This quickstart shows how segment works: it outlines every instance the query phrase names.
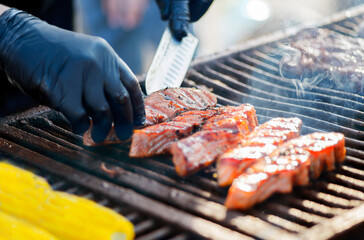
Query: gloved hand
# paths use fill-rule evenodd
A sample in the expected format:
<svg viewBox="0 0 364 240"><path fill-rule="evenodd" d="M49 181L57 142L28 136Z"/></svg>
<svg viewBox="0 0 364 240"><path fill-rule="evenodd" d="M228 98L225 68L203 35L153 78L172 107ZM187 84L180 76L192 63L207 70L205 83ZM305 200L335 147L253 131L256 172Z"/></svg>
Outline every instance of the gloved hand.
<svg viewBox="0 0 364 240"><path fill-rule="evenodd" d="M85 132L89 127L91 117L93 121L92 137L95 142L100 142L106 137L110 130L113 121L116 133L120 140L126 140L132 135L133 126L142 125L145 121L144 103L140 87L135 76L125 63L120 59L107 42L100 38L84 35L61 29L46 23L33 16L15 9L9 9L0 16L0 67L7 75L10 81L42 104L49 106L63 113L70 122L74 131L79 134Z"/></svg>
<svg viewBox="0 0 364 240"><path fill-rule="evenodd" d="M156 0L161 12L161 18L164 20L169 20L169 26L171 31L173 35L176 39L180 40L187 35L189 22L194 22L199 20L206 12L214 0Z"/></svg>

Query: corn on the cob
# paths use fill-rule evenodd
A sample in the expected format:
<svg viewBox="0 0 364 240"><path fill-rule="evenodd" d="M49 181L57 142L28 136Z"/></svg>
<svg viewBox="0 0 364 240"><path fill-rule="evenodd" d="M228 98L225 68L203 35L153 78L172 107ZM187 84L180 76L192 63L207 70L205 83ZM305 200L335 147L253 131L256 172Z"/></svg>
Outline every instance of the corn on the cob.
<svg viewBox="0 0 364 240"><path fill-rule="evenodd" d="M37 176L32 173L0 161L0 210L17 218L25 220L34 225L47 231L60 239L80 239L117 240L115 239L129 240L134 238L134 233L132 224L124 217L107 208L101 206L89 200L69 194L63 192L53 191L45 179Z"/></svg>
<svg viewBox="0 0 364 240"><path fill-rule="evenodd" d="M0 211L0 240L4 239L9 240L24 240L28 239L45 240L56 240L58 239L46 231L35 226L27 222Z"/></svg>

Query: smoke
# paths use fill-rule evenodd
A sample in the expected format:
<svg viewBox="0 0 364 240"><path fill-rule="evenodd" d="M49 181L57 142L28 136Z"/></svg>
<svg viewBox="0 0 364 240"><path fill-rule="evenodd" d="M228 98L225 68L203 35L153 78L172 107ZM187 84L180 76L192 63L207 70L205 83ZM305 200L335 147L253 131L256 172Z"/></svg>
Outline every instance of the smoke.
<svg viewBox="0 0 364 240"><path fill-rule="evenodd" d="M278 51L282 56L281 66L283 62L284 63L290 66L297 66L300 62L301 57L302 55L301 51L300 51L297 49L287 45L282 45L280 49Z"/></svg>
<svg viewBox="0 0 364 240"><path fill-rule="evenodd" d="M282 56L281 60L279 64L279 72L282 77L287 79L291 79L292 83L295 87L297 96L301 97L304 96L304 86L300 79L296 78L290 78L284 74L284 69L290 69L299 68L299 66L302 54L299 50L290 46L286 45L283 45L277 50L278 54Z"/></svg>

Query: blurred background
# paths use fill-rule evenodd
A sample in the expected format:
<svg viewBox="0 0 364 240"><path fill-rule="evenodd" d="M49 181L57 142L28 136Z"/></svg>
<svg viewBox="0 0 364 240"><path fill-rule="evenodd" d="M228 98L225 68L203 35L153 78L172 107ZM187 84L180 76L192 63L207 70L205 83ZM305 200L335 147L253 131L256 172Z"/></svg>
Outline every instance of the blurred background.
<svg viewBox="0 0 364 240"><path fill-rule="evenodd" d="M260 0L215 0L209 10L202 19L193 25L193 31L200 40L199 48L196 57L223 51L229 47L239 44L247 40L290 27L319 21L340 11L363 4L364 0ZM131 68L137 74L141 74L147 71L166 25L166 22L161 21L158 8L154 0L74 0L75 22L76 31L103 37L108 41L120 56Z"/></svg>

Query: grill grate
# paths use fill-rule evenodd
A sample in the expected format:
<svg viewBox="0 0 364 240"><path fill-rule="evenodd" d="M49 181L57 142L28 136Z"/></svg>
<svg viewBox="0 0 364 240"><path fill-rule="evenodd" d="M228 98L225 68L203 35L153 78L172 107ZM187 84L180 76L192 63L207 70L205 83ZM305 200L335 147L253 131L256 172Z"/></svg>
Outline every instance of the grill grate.
<svg viewBox="0 0 364 240"><path fill-rule="evenodd" d="M306 134L315 131L335 131L345 133L347 148L347 160L333 172L327 173L307 187L296 187L293 193L284 195L276 194L267 201L247 211L227 211L223 205L228 189L219 187L214 177L215 169L211 167L191 177L183 179L176 174L169 156L140 159L128 159L128 145L123 145L98 148L86 148L81 145L81 137L70 132L62 116L55 112L42 107L28 111L16 116L0 120L0 152L25 168L31 166L35 172L47 178L53 188L86 197L122 213L134 223L138 239L195 239L202 238L229 239L324 239L342 236L360 236L355 229L364 224L364 115L364 96L333 89L318 87L311 90L306 90L304 95L297 96L296 89L290 80L280 77L279 66L281 51L290 38L287 32L285 36L280 34L257 41L261 45L247 45L238 49L233 49L221 55L195 62L184 83L185 86L211 89L217 95L219 103L236 105L246 101L256 107L259 122L264 122L274 117L288 117L297 116L303 120L302 134ZM322 26L342 34L353 36L358 32L358 25L364 18L364 6L351 11L335 16ZM108 169L115 171L114 175L101 169L103 165Z"/></svg>

